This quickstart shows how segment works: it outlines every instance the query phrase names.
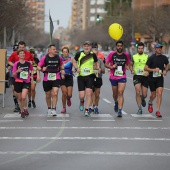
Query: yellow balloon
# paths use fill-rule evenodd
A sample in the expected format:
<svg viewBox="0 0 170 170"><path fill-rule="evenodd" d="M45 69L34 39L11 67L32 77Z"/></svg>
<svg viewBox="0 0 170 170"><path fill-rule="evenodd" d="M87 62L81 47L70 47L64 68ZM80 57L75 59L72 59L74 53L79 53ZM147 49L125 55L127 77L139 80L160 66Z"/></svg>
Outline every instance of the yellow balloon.
<svg viewBox="0 0 170 170"><path fill-rule="evenodd" d="M123 29L121 25L117 23L114 23L110 25L108 31L109 34L111 38L116 39L114 40L118 40L122 37L123 33Z"/></svg>

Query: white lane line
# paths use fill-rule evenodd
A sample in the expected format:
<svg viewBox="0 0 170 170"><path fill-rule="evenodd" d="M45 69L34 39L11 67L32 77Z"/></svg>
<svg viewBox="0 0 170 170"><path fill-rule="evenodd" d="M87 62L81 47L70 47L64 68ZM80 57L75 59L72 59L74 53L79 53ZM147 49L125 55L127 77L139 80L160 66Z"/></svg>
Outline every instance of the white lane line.
<svg viewBox="0 0 170 170"><path fill-rule="evenodd" d="M170 89L168 88L163 88L166 90L170 91Z"/></svg>
<svg viewBox="0 0 170 170"><path fill-rule="evenodd" d="M17 130L15 129L20 130L33 130L31 129L40 130L52 130L59 129L74 130L86 130L90 129L99 130L103 129L110 130L170 130L170 127L58 127L54 126L56 127L0 127L0 130Z"/></svg>
<svg viewBox="0 0 170 170"><path fill-rule="evenodd" d="M135 114L131 114L133 117L138 118L157 118L155 117L150 114L145 114L139 115Z"/></svg>
<svg viewBox="0 0 170 170"><path fill-rule="evenodd" d="M7 113L4 117L5 118L20 118L20 114L16 113L12 113L11 115L11 113ZM42 114L31 114L28 116L33 117L54 117L52 115ZM68 117L69 117L69 114L57 114L56 118L59 117L63 117L61 118Z"/></svg>
<svg viewBox="0 0 170 170"><path fill-rule="evenodd" d="M113 103L108 100L104 98L102 99L107 103Z"/></svg>
<svg viewBox="0 0 170 170"><path fill-rule="evenodd" d="M0 137L0 140L121 140L136 141L165 141L163 142L168 141L169 143L170 139L170 138L136 138L120 137Z"/></svg>
<svg viewBox="0 0 170 170"><path fill-rule="evenodd" d="M112 122L116 120L94 120L92 121L101 122Z"/></svg>
<svg viewBox="0 0 170 170"><path fill-rule="evenodd" d="M59 122L67 121L71 121L69 120L46 120L49 122L54 122L61 121Z"/></svg>
<svg viewBox="0 0 170 170"><path fill-rule="evenodd" d="M93 151L17 151L19 152L15 151L2 151L1 150L0 155L8 155L6 154L15 155L21 155L26 154L31 155L29 154L40 155L106 155L123 156L152 156L169 157L170 155L170 153L149 153L133 152L109 152Z"/></svg>
<svg viewBox="0 0 170 170"><path fill-rule="evenodd" d="M149 122L158 122L163 120L139 120L137 121Z"/></svg>
<svg viewBox="0 0 170 170"><path fill-rule="evenodd" d="M90 117L95 118L99 117L103 118L104 117L108 118L113 117L109 114L91 114Z"/></svg>
<svg viewBox="0 0 170 170"><path fill-rule="evenodd" d="M0 120L0 122L22 122L24 120Z"/></svg>

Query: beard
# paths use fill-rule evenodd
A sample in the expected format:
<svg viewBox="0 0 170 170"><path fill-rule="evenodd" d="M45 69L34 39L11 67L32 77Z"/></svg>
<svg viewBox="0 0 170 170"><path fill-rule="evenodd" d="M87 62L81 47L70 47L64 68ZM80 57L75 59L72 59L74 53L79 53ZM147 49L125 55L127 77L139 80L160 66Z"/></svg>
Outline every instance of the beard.
<svg viewBox="0 0 170 170"><path fill-rule="evenodd" d="M122 53L123 51L123 49L117 49L117 52Z"/></svg>

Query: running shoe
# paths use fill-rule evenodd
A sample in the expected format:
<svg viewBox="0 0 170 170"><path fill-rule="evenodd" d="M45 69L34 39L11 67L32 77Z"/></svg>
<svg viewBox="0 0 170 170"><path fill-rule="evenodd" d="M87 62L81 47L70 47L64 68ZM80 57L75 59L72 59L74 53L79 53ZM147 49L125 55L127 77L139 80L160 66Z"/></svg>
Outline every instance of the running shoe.
<svg viewBox="0 0 170 170"><path fill-rule="evenodd" d="M67 104L70 108L71 104L71 99L67 99Z"/></svg>
<svg viewBox="0 0 170 170"><path fill-rule="evenodd" d="M162 116L158 110L156 113L156 116L159 118L163 117Z"/></svg>
<svg viewBox="0 0 170 170"><path fill-rule="evenodd" d="M56 110L54 109L52 109L51 112L52 116L57 116Z"/></svg>
<svg viewBox="0 0 170 170"><path fill-rule="evenodd" d="M118 110L118 102L115 102L114 109L114 110L117 114Z"/></svg>
<svg viewBox="0 0 170 170"><path fill-rule="evenodd" d="M19 112L18 108L15 107L13 111L14 112Z"/></svg>
<svg viewBox="0 0 170 170"><path fill-rule="evenodd" d="M145 107L146 106L146 102L144 97L141 96L141 98L142 106Z"/></svg>
<svg viewBox="0 0 170 170"><path fill-rule="evenodd" d="M153 104L148 103L148 110L151 114L153 111L153 107L152 106Z"/></svg>
<svg viewBox="0 0 170 170"><path fill-rule="evenodd" d="M84 109L84 100L82 103L80 100L80 106L79 107L80 111L83 111Z"/></svg>
<svg viewBox="0 0 170 170"><path fill-rule="evenodd" d="M34 100L32 100L32 104L33 108L36 108L36 105Z"/></svg>
<svg viewBox="0 0 170 170"><path fill-rule="evenodd" d="M85 110L84 115L86 117L90 116L89 115L88 110Z"/></svg>
<svg viewBox="0 0 170 170"><path fill-rule="evenodd" d="M28 105L29 108L31 108L31 100L29 100Z"/></svg>
<svg viewBox="0 0 170 170"><path fill-rule="evenodd" d="M24 109L25 116L28 116L29 114L28 110L26 109Z"/></svg>
<svg viewBox="0 0 170 170"><path fill-rule="evenodd" d="M90 107L88 111L89 113L90 114L94 112L94 111L95 110Z"/></svg>
<svg viewBox="0 0 170 170"><path fill-rule="evenodd" d="M137 115L141 115L142 114L142 110L140 108L137 113Z"/></svg>
<svg viewBox="0 0 170 170"><path fill-rule="evenodd" d="M118 117L120 117L121 119L122 115L122 112L118 112L117 118Z"/></svg>
<svg viewBox="0 0 170 170"><path fill-rule="evenodd" d="M66 108L63 108L61 112L62 113L66 113Z"/></svg>
<svg viewBox="0 0 170 170"><path fill-rule="evenodd" d="M48 115L52 115L51 109L48 109L47 114Z"/></svg>
<svg viewBox="0 0 170 170"><path fill-rule="evenodd" d="M21 113L21 117L24 118L25 118L25 112L23 110Z"/></svg>
<svg viewBox="0 0 170 170"><path fill-rule="evenodd" d="M96 106L94 109L94 114L99 114L98 108Z"/></svg>

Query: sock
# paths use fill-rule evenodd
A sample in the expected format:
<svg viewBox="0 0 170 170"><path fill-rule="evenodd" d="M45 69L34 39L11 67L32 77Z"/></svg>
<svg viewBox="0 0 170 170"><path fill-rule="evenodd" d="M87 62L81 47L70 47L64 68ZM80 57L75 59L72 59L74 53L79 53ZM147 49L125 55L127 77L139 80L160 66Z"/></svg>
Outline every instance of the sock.
<svg viewBox="0 0 170 170"><path fill-rule="evenodd" d="M14 103L15 105L19 103L18 102L16 96L13 96Z"/></svg>
<svg viewBox="0 0 170 170"><path fill-rule="evenodd" d="M48 107L48 109L51 109L51 107Z"/></svg>
<svg viewBox="0 0 170 170"><path fill-rule="evenodd" d="M56 110L56 106L55 108L53 108L51 109Z"/></svg>
<svg viewBox="0 0 170 170"><path fill-rule="evenodd" d="M139 108L137 109L142 110L142 107L140 106L137 107Z"/></svg>
<svg viewBox="0 0 170 170"><path fill-rule="evenodd" d="M85 109L85 111L88 111L88 109Z"/></svg>
<svg viewBox="0 0 170 170"><path fill-rule="evenodd" d="M122 113L122 109L118 109L118 112L121 113Z"/></svg>
<svg viewBox="0 0 170 170"><path fill-rule="evenodd" d="M117 102L116 100L115 105L118 105L118 101Z"/></svg>

